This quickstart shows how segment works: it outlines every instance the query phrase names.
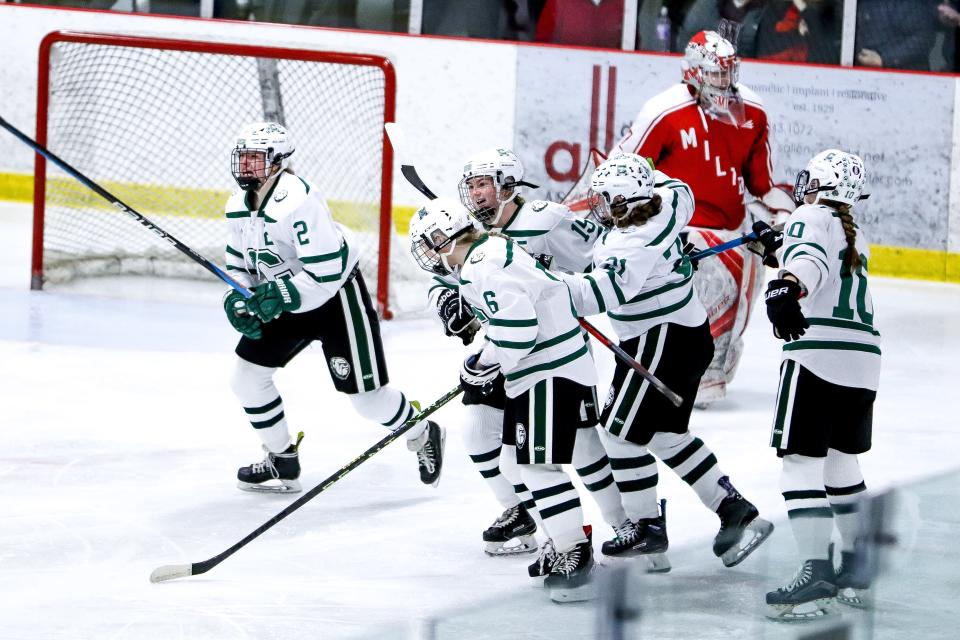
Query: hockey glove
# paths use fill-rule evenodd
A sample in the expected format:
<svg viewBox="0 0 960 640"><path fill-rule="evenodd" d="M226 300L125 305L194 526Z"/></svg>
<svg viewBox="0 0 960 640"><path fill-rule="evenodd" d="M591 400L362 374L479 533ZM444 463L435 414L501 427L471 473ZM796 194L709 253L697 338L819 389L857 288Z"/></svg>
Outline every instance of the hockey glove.
<svg viewBox="0 0 960 640"><path fill-rule="evenodd" d="M300 307L300 294L289 278L280 278L273 281L269 281L259 286L255 289L252 297L246 300L247 311L258 318L262 322L268 322L277 318L285 311L294 311Z"/></svg>
<svg viewBox="0 0 960 640"><path fill-rule="evenodd" d="M437 298L437 311L444 325L446 336L456 336L460 337L464 345L469 345L473 340L480 327L480 323L475 317L471 307L463 302L459 292L452 289L446 289Z"/></svg>
<svg viewBox="0 0 960 640"><path fill-rule="evenodd" d="M779 268L779 263L776 257L776 251L783 245L783 234L777 232L768 224L762 221L756 221L752 227L753 233L757 236L757 240L747 243L748 250L762 257L764 265L773 268Z"/></svg>
<svg viewBox="0 0 960 640"><path fill-rule="evenodd" d="M233 328L248 338L255 340L262 338L261 321L256 317L248 313L245 299L237 290L230 290L224 297L223 303L226 314Z"/></svg>
<svg viewBox="0 0 960 640"><path fill-rule="evenodd" d="M494 389L494 383L500 371L500 365L496 364L484 366L479 365L479 353L469 355L465 360L461 368L460 377L461 385L465 393L481 397L489 395Z"/></svg>
<svg viewBox="0 0 960 640"><path fill-rule="evenodd" d="M694 271L697 271L699 260L691 259L691 255L699 251L699 249L692 242L686 242L683 246L681 250L682 257L674 262L674 271L680 271L685 268L686 265L690 265Z"/></svg>
<svg viewBox="0 0 960 640"><path fill-rule="evenodd" d="M773 325L774 336L788 342L799 339L810 325L802 314L799 302L802 292L800 285L792 280L776 279L769 283L765 296L768 317Z"/></svg>

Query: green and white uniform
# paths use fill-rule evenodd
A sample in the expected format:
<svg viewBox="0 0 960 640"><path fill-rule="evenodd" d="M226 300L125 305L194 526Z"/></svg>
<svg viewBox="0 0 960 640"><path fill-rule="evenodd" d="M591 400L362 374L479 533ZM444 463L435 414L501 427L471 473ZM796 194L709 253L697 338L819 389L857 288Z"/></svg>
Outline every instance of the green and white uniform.
<svg viewBox="0 0 960 640"><path fill-rule="evenodd" d="M287 277L300 293L301 303L294 313L301 313L321 306L338 292L350 276L359 259L352 234L347 228L333 221L330 210L316 186L301 177L283 172L257 209L250 208L246 191L238 190L228 199L225 213L229 229L229 238L226 250L226 265L230 274L247 287L280 277Z"/></svg>
<svg viewBox="0 0 960 640"><path fill-rule="evenodd" d="M596 222L578 217L566 205L540 200L525 203L516 211L510 221L498 231L514 240L529 253L543 261L550 268L570 272L588 271L592 263L593 247L604 229Z"/></svg>
<svg viewBox="0 0 960 640"><path fill-rule="evenodd" d="M861 232L857 231L856 248L861 257L861 265L852 271L842 263L847 244L838 212L824 205L803 205L793 212L785 229L783 245L778 253L783 273L788 272L796 276L806 289L806 295L800 299L801 311L811 325L800 339L783 344L782 359L797 362L823 380L842 386L877 390L879 383L881 352L881 336L875 326L874 310L868 284L869 244Z"/></svg>
<svg viewBox="0 0 960 640"><path fill-rule="evenodd" d="M593 272L564 279L570 286L576 312L585 316L606 312L621 342L632 339L665 322L691 327L699 326L706 320L706 313L692 286L693 268L686 262L675 268L676 262L683 257L680 233L693 215L694 199L688 185L655 171L655 191L662 199L662 211L642 225L610 229L600 237L593 250Z"/></svg>
<svg viewBox="0 0 960 640"><path fill-rule="evenodd" d="M488 340L480 357L483 363L499 363L506 379L505 388L508 397L515 397L546 378L563 377L583 385L596 385L597 372L571 304L568 290L564 283L542 268L512 240L494 236L485 236L471 246L459 275L461 293L484 325Z"/></svg>

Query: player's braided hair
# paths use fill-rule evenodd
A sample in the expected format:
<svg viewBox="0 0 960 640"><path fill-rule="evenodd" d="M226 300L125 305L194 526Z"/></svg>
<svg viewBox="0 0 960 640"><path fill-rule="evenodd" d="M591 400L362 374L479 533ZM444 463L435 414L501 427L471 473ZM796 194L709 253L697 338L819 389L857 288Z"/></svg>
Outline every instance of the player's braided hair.
<svg viewBox="0 0 960 640"><path fill-rule="evenodd" d="M626 215L618 216L614 210L615 225L619 228L623 228L631 226L642 226L651 218L659 214L662 207L662 200L659 194L654 193L650 200L642 204L634 206Z"/></svg>
<svg viewBox="0 0 960 640"><path fill-rule="evenodd" d="M836 206L846 239L847 249L844 255L843 263L850 269L854 269L860 266L862 263L860 256L855 246L856 240L856 226L853 220L850 205L844 204L838 204Z"/></svg>

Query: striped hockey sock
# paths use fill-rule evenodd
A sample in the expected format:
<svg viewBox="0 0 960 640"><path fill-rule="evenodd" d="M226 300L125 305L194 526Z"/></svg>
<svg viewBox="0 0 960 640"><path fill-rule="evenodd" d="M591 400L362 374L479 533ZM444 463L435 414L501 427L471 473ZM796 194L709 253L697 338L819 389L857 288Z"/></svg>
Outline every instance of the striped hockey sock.
<svg viewBox="0 0 960 640"><path fill-rule="evenodd" d="M701 500L711 511L715 511L727 494L725 489L719 485L719 480L724 475L720 469L716 457L703 441L687 432L679 434L660 432L655 434L648 445L649 449L675 472L685 482L691 486Z"/></svg>
<svg viewBox="0 0 960 640"><path fill-rule="evenodd" d="M609 461L601 441L598 428L578 429L573 455L573 464L584 485L600 508L604 521L612 527L620 526L627 518Z"/></svg>

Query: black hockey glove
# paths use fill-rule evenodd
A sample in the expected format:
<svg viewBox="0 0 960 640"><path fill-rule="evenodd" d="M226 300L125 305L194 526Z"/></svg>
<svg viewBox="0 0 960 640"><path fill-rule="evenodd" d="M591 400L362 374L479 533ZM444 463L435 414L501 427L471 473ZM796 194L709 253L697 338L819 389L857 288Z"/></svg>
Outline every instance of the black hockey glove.
<svg viewBox="0 0 960 640"><path fill-rule="evenodd" d="M765 296L768 317L773 325L774 336L788 342L799 339L810 325L802 314L799 302L802 292L800 285L792 280L776 279L769 283Z"/></svg>
<svg viewBox="0 0 960 640"><path fill-rule="evenodd" d="M473 340L480 327L480 323L475 317L471 307L463 302L458 291L451 289L445 289L437 298L437 312L443 323L446 336L459 336L464 345L469 345Z"/></svg>
<svg viewBox="0 0 960 640"><path fill-rule="evenodd" d="M461 386L466 394L471 394L476 397L488 396L494 389L494 383L500 372L500 365L496 364L484 366L479 365L479 353L469 355L463 362L460 373Z"/></svg>
<svg viewBox="0 0 960 640"><path fill-rule="evenodd" d="M783 234L776 231L768 224L762 221L756 221L751 228L758 239L754 241L747 243L748 250L761 256L764 265L773 268L779 268L779 263L776 257L776 251L783 245Z"/></svg>
<svg viewBox="0 0 960 640"><path fill-rule="evenodd" d="M691 255L699 251L698 247L690 242L686 242L683 246L681 250L682 257L674 262L674 271L680 271L684 266L688 264L692 267L694 271L697 271L699 260L691 259Z"/></svg>
<svg viewBox="0 0 960 640"><path fill-rule="evenodd" d="M262 338L262 324L258 318L248 313L246 306L246 300L240 293L235 290L231 290L225 295L223 300L225 312L233 328L245 336L251 339L256 340Z"/></svg>

